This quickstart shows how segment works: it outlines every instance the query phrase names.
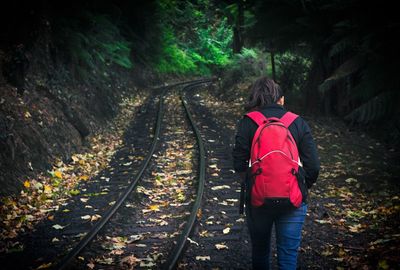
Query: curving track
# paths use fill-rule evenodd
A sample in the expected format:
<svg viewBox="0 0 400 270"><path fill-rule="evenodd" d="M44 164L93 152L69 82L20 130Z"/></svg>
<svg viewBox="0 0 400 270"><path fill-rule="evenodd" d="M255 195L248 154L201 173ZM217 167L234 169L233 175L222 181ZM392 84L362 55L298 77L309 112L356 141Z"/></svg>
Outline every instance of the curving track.
<svg viewBox="0 0 400 270"><path fill-rule="evenodd" d="M231 147L233 131L223 126L226 115L217 115L204 104L198 93L210 80L196 80L159 88L149 97L126 132L123 145L116 153L110 162L110 166L82 188L80 196L74 196L72 202L65 203L55 215L55 220L65 228L60 232L50 228L55 224L49 221L39 225L35 234L29 234L23 241L27 243L23 261L12 255L7 259L16 269L31 269L35 265L45 265L53 260L58 264L47 264L56 269L131 269L135 268L170 269L246 269L250 264L247 232L244 228L243 218L238 215L239 184L231 168ZM86 216L92 217L97 216L98 220L81 220Z"/></svg>
<svg viewBox="0 0 400 270"><path fill-rule="evenodd" d="M102 217L68 254L57 264L56 269L78 268L85 267L76 259L79 254L79 258L99 257L102 243L105 239L114 240L114 245L118 238L124 245L128 245L128 253L124 249L124 254L134 254L139 257L131 257L139 260L142 266L154 266L158 264L166 269L174 268L183 251L188 237L191 232L201 205L201 201L204 187L205 175L205 153L202 140L185 101L181 98L182 107L177 104L177 92L173 90L177 86L171 86L164 90L159 99L157 119L154 130L153 140L149 150L134 178L119 197ZM191 143L197 143L198 160L193 161L198 164L198 176L196 181L188 181L181 183L187 191L181 196L188 197L187 202L177 205L176 201L170 201L166 204L175 204L175 226L161 226L169 223L165 218L171 210L164 213L162 220L144 215L149 212L160 212L159 205L150 205L150 210L143 206L141 210L139 201L135 206L135 214L129 213L116 215L117 211L122 211L121 206L133 205L137 196L132 192L137 186L148 167L152 158L160 156L155 154L156 147L161 139L162 124L172 124L176 128L180 121L183 126L181 133L192 133L186 129L191 128L196 138L196 142L183 142L192 147ZM210 80L200 80L189 83L182 91L187 91L201 84L208 82ZM164 113L164 106L170 109L167 123L163 123ZM151 187L145 185L139 190L146 195L151 195L151 191L146 193ZM147 226L145 225L154 221L165 222L160 226ZM182 141L175 134L170 141ZM123 257L119 255L120 267L124 262ZM136 223L130 216L140 219ZM125 170L122 174L129 175L129 170ZM153 182L147 174L147 182ZM180 136L187 137L189 134L181 134ZM107 234L113 236L104 236L104 229ZM101 263L107 263L106 261L96 260ZM123 237L114 235L120 235L123 230ZM141 251L137 251L137 247L141 247ZM157 188L161 188L162 182ZM88 253L83 249L89 249ZM166 105L164 99L168 100ZM96 243L90 244L93 240ZM175 120L170 118L175 116ZM180 148L185 147L181 144ZM135 263L131 261L127 263Z"/></svg>

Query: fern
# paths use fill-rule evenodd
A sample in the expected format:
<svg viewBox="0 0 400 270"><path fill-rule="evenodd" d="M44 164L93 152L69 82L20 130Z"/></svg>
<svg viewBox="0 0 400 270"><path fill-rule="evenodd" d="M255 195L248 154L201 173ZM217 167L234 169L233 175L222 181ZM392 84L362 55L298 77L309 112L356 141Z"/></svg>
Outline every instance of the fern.
<svg viewBox="0 0 400 270"><path fill-rule="evenodd" d="M106 65L115 64L123 67L129 69L133 66L131 59L131 43L126 40L121 34L117 25L114 24L109 17L102 15L96 15L89 13L84 13L74 19L67 21L60 21L60 30L61 36L57 38L60 42L59 46L65 47L68 55L74 68L83 79L91 78L90 73L105 74Z"/></svg>
<svg viewBox="0 0 400 270"><path fill-rule="evenodd" d="M365 58L361 55L357 55L350 59L345 62L336 69L331 76L326 79L325 80L319 87L320 92L325 92L332 88L335 84L345 78L359 70L363 66L365 62Z"/></svg>
<svg viewBox="0 0 400 270"><path fill-rule="evenodd" d="M380 120L392 113L393 113L394 109L394 102L399 96L393 91L389 91L381 93L360 106L355 109L347 115L345 116L345 120L350 121L353 123L367 124L376 121Z"/></svg>
<svg viewBox="0 0 400 270"><path fill-rule="evenodd" d="M344 52L348 49L353 49L356 43L353 37L350 37L346 36L337 42L332 45L328 54L330 56L328 57L333 57L339 54Z"/></svg>

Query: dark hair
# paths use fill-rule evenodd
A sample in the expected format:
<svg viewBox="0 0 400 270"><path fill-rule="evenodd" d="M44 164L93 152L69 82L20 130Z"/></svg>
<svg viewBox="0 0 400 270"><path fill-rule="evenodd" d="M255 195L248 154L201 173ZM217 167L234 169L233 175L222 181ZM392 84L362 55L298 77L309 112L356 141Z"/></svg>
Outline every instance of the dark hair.
<svg viewBox="0 0 400 270"><path fill-rule="evenodd" d="M245 110L248 111L255 110L259 108L267 105L276 103L283 95L283 91L281 90L280 86L271 79L265 76L256 80L253 84L251 88L251 92L249 97L248 102L245 106Z"/></svg>

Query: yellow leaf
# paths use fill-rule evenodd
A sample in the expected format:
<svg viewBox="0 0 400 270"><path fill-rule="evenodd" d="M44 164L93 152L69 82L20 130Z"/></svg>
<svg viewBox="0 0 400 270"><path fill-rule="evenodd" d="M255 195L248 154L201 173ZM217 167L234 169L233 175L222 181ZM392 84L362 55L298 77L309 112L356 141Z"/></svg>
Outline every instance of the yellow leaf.
<svg viewBox="0 0 400 270"><path fill-rule="evenodd" d="M27 179L24 183L24 187L29 188L30 187L30 183Z"/></svg>
<svg viewBox="0 0 400 270"><path fill-rule="evenodd" d="M83 180L86 181L90 178L86 175L81 175L83 176L80 176L79 180Z"/></svg>
<svg viewBox="0 0 400 270"><path fill-rule="evenodd" d="M45 263L41 265L37 268L35 269L44 269L49 268L52 264L52 262L48 263Z"/></svg>
<svg viewBox="0 0 400 270"><path fill-rule="evenodd" d="M25 118L29 118L32 117L32 116L29 111L26 111L24 114Z"/></svg>
<svg viewBox="0 0 400 270"><path fill-rule="evenodd" d="M48 185L44 185L44 192L46 193L50 193L52 191L52 187Z"/></svg>
<svg viewBox="0 0 400 270"><path fill-rule="evenodd" d="M55 171L54 174L54 176L60 179L62 179L62 173L59 171Z"/></svg>
<svg viewBox="0 0 400 270"><path fill-rule="evenodd" d="M355 233L359 233L362 227L362 226L361 224L357 224L353 226L349 226L349 231Z"/></svg>
<svg viewBox="0 0 400 270"><path fill-rule="evenodd" d="M386 260L380 260L378 263L378 269L385 269L383 270L389 269L389 266Z"/></svg>
<svg viewBox="0 0 400 270"><path fill-rule="evenodd" d="M50 221L54 220L54 215L50 215L52 216L48 216L48 220L52 220Z"/></svg>
<svg viewBox="0 0 400 270"><path fill-rule="evenodd" d="M149 209L153 211L159 211L159 206L157 205L150 205Z"/></svg>

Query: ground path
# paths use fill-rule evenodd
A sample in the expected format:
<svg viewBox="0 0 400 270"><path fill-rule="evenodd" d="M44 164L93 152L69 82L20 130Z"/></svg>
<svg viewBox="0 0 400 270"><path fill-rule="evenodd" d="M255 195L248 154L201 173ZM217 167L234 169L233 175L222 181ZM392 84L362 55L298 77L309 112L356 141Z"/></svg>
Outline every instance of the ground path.
<svg viewBox="0 0 400 270"><path fill-rule="evenodd" d="M309 123L318 146L321 162L321 173L318 181L311 191L308 213L303 232L303 240L299 256L299 266L303 269L394 269L399 268L400 257L398 251L400 244L399 218L400 206L399 188L396 183L400 170L395 161L397 153L395 149L389 148L360 131L350 130L341 120L304 115ZM216 269L250 269L250 248L246 228L242 217L237 216L237 198L232 197L234 193L225 194L221 192L210 192L205 194L204 210L199 217L199 226L193 233L187 250L187 254L178 267L183 269L210 266ZM201 126L215 131L215 138L204 138L207 148L209 162L213 162L213 155L223 157L222 163L209 166L208 171L208 184L215 186L230 186L234 191L238 186L238 177L232 173L230 152L233 146L236 123L243 113L244 99L239 96L226 98L216 97L215 87L207 88L200 88L188 94L197 120L201 122L202 116L213 120L208 126ZM226 211L218 216L212 212L212 208L222 203L226 204ZM50 251L57 252L53 247L60 246L63 240L53 237L54 243L45 244ZM106 195L112 186L107 189L100 189L95 195ZM54 224L61 222L57 216L50 215ZM222 229L230 227L229 235L225 237ZM216 235L225 241L211 241ZM46 231L37 226L36 230L46 235ZM81 208L83 202L75 197ZM16 250L13 258L18 258L19 254ZM108 177L99 175L100 180ZM125 160L121 166L128 164Z"/></svg>
<svg viewBox="0 0 400 270"><path fill-rule="evenodd" d="M397 150L386 147L366 134L360 131L351 131L343 122L338 119L316 117L304 116L310 125L317 144L321 162L321 171L318 181L311 190L309 208L303 232L303 238L299 258L300 267L306 269L398 269L400 265L400 256L398 252L400 245L400 201L398 184L400 168L396 162ZM230 128L230 139L234 135L236 123L243 113L244 100L239 97L226 102L221 98L215 98L211 91L199 93L205 103L221 121L222 126Z"/></svg>

